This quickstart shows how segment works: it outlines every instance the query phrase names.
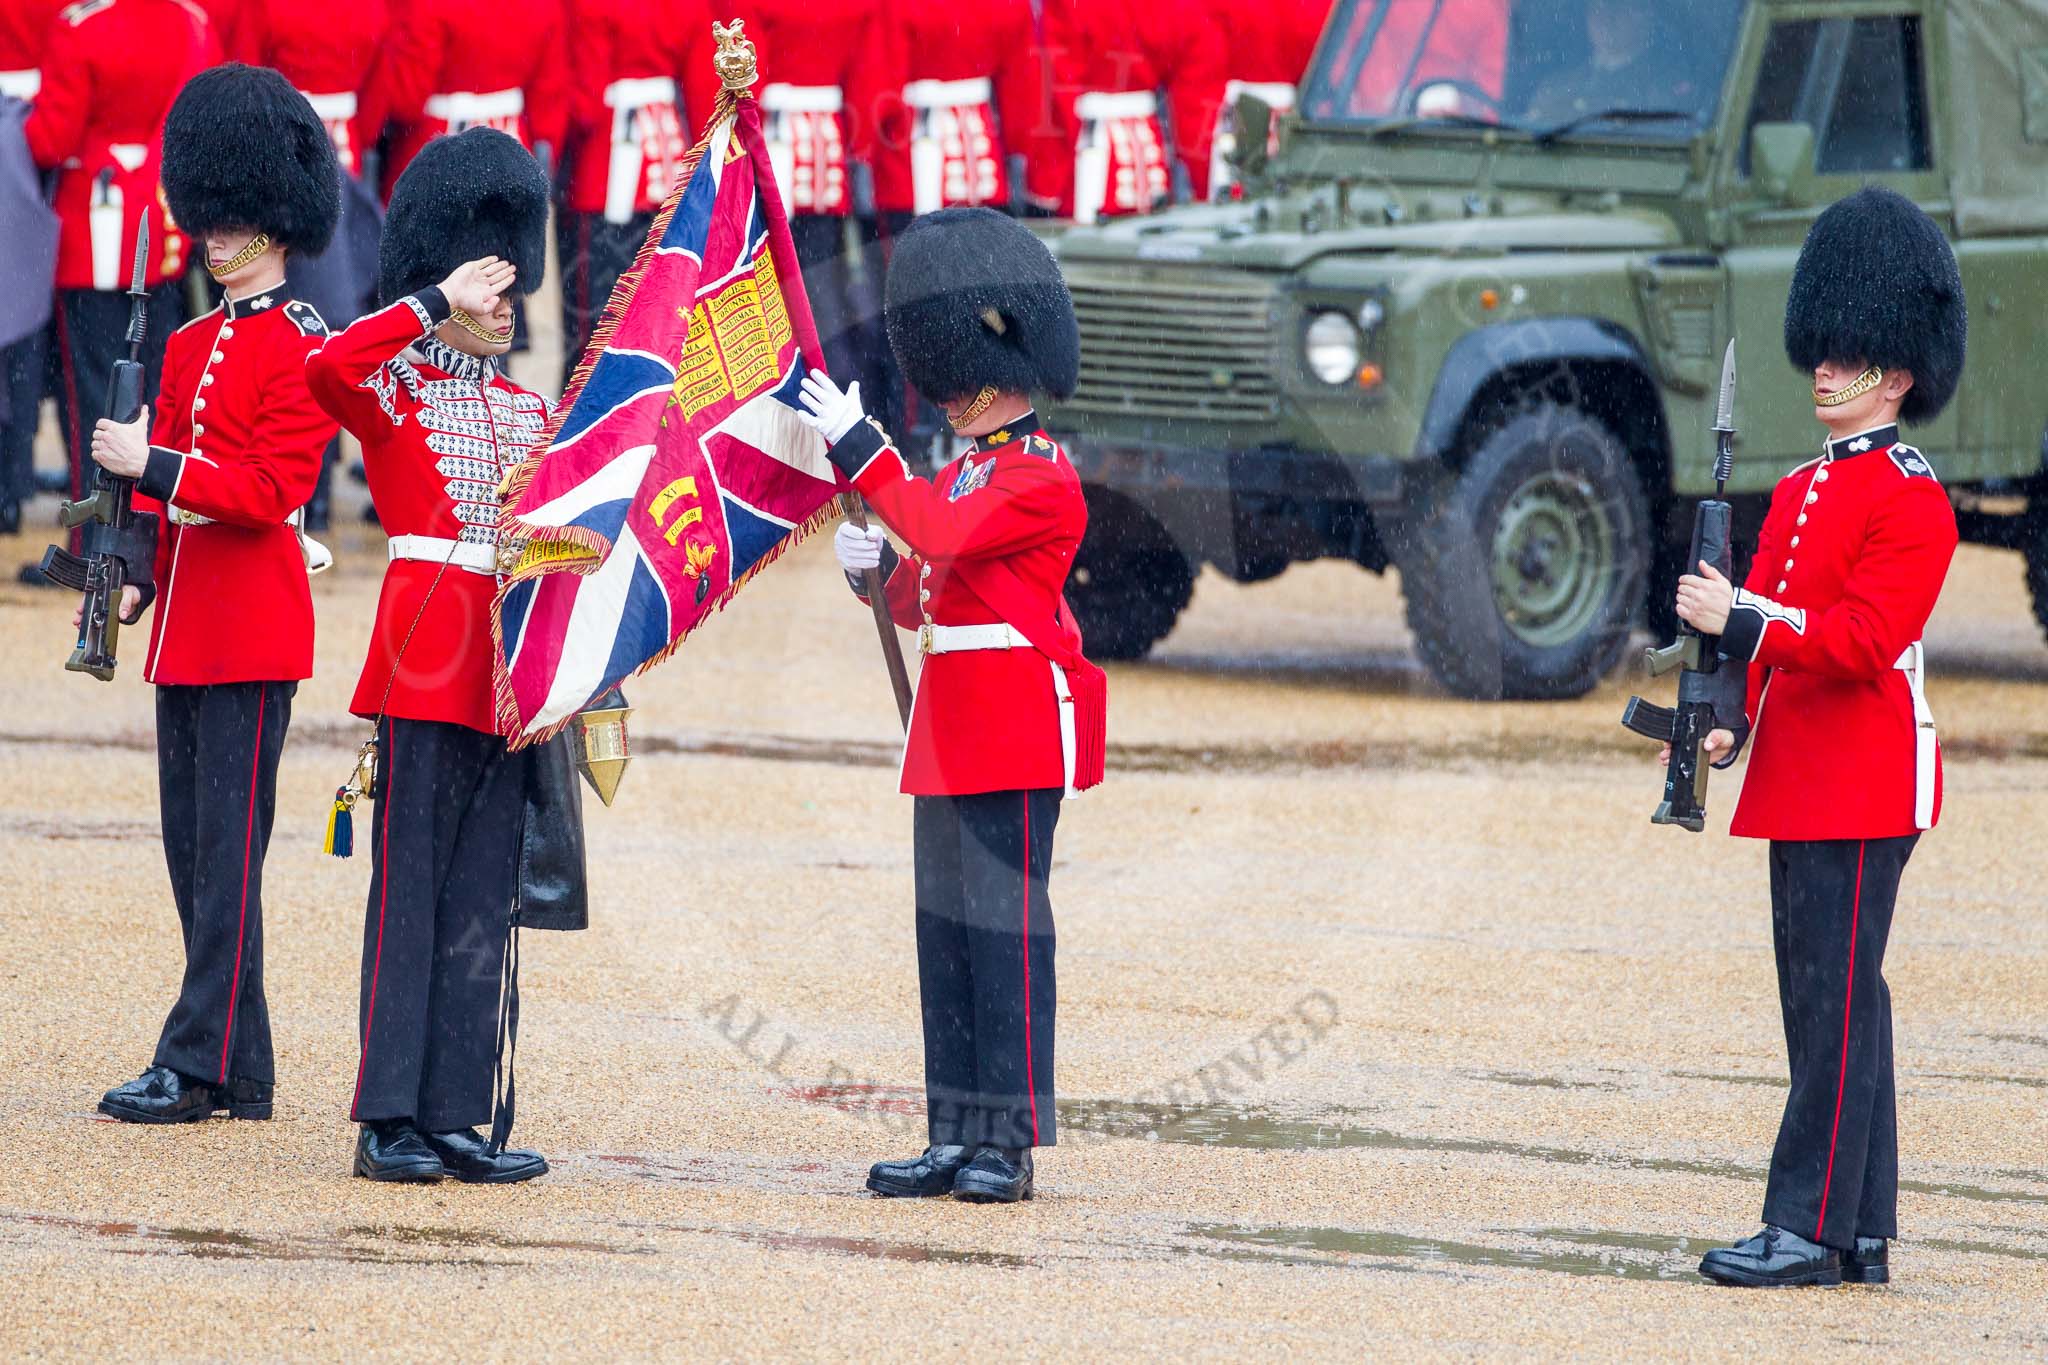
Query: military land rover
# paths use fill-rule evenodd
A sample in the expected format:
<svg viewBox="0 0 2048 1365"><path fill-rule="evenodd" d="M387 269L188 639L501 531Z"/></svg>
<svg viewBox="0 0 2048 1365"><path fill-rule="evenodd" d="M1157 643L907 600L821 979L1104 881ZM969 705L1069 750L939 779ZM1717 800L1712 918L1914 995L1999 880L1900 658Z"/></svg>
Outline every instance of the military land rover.
<svg viewBox="0 0 2048 1365"><path fill-rule="evenodd" d="M1296 104L1271 130L1255 100L1239 104L1243 199L1073 230L1057 246L1082 320L1081 388L1050 415L1087 483L1092 523L1069 590L1094 655L1136 658L1171 629L1203 564L1250 583L1319 556L1398 570L1420 659L1454 694L1545 699L1586 692L1617 662L1638 622L1663 631L1695 497L1711 488L1711 406L1723 347L1734 336L1739 360L1738 539L1750 541L1774 480L1819 445L1806 383L1786 368L1782 307L1796 252L1819 209L1867 181L1904 191L1944 224L1957 248L1972 310L1971 362L1959 398L1936 424L1910 432L1954 493L1965 538L2024 551L2038 615L2048 624L2048 496L2043 475L2048 379L2048 2L2025 0L1338 0Z"/></svg>

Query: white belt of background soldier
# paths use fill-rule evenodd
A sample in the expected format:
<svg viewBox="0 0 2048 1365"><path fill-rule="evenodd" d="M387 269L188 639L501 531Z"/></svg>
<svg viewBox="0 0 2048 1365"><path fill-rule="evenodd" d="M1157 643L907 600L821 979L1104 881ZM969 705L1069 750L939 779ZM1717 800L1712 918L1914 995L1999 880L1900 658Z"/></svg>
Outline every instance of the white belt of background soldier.
<svg viewBox="0 0 2048 1365"><path fill-rule="evenodd" d="M932 116L939 111L992 108L993 84L986 76L953 80L919 79L903 86L903 101L916 115L911 151L913 179L914 211L921 215L945 206L944 154ZM970 195L969 202L979 202Z"/></svg>
<svg viewBox="0 0 2048 1365"><path fill-rule="evenodd" d="M291 528L297 538L308 574L317 574L331 567L334 562L332 552L323 544L307 534L304 528L305 509L301 508L294 512L281 524ZM180 527L191 528L215 524L215 519L182 508L173 503L165 505L165 520Z"/></svg>
<svg viewBox="0 0 2048 1365"><path fill-rule="evenodd" d="M994 650L1035 649L1024 634L1006 623L946 626L928 622L919 629L919 651L926 656ZM1046 659L1051 670L1060 721L1063 762L1067 795L1075 796L1076 737L1072 696L1065 671L1057 663Z"/></svg>
<svg viewBox="0 0 2048 1365"><path fill-rule="evenodd" d="M430 96L425 102L424 111L428 116L445 122L456 128L510 121L522 115L525 109L523 89L512 88L493 92L449 92Z"/></svg>
<svg viewBox="0 0 2048 1365"><path fill-rule="evenodd" d="M675 81L668 77L623 78L606 85L602 101L612 112L604 218L615 225L627 224L636 212L646 174L645 158L636 116L651 106L666 105L678 109L679 92Z"/></svg>
<svg viewBox="0 0 2048 1365"><path fill-rule="evenodd" d="M0 96L7 96L25 100L33 100L40 90L41 78L39 69L31 68L22 70L0 71Z"/></svg>
<svg viewBox="0 0 2048 1365"><path fill-rule="evenodd" d="M1159 107L1157 96L1149 90L1117 92L1090 91L1077 97L1074 110L1081 126L1075 149L1075 220L1086 225L1097 221L1108 199L1109 156L1111 136L1108 130L1111 125L1146 122L1156 117Z"/></svg>
<svg viewBox="0 0 2048 1365"><path fill-rule="evenodd" d="M1933 826L1937 756L1937 731L1930 707L1925 696L1925 642L1916 641L1903 652L1894 666L1906 676L1911 694L1914 715L1916 740L1915 761L1915 827L1924 830Z"/></svg>
<svg viewBox="0 0 2048 1365"><path fill-rule="evenodd" d="M1233 79L1226 83L1223 101L1218 110L1218 119L1212 142L1210 181L1212 199L1224 200L1234 179L1234 168L1229 160L1236 150L1237 138L1235 112L1239 97L1249 94L1265 104L1277 114L1292 110L1296 102L1296 88L1288 83L1246 81ZM1276 132L1269 134L1269 145Z"/></svg>

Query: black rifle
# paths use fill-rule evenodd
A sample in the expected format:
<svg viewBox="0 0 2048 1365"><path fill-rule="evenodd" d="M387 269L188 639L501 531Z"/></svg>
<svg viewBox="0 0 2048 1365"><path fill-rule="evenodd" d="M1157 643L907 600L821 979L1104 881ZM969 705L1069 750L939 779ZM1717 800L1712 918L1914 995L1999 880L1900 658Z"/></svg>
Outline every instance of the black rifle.
<svg viewBox="0 0 2048 1365"><path fill-rule="evenodd" d="M110 682L114 677L123 588L134 585L141 594L133 621L155 596L153 573L159 524L156 514L136 514L131 507L135 480L112 475L92 462L93 490L89 497L61 504L60 523L67 528L85 527L83 557L58 546L48 546L41 567L46 578L84 595L78 642L65 667ZM144 285L149 243L147 217L139 226L131 283L127 358L114 362L106 417L120 424L132 423L140 416L144 401L145 371L141 356L147 328L147 293Z"/></svg>
<svg viewBox="0 0 2048 1365"><path fill-rule="evenodd" d="M1632 696L1621 721L1632 732L1671 746L1663 800L1651 817L1654 824L1675 824L1693 832L1703 832L1709 769L1703 750L1704 740L1716 729L1730 730L1738 741L1722 765L1732 761L1747 733L1746 701L1747 665L1720 658L1718 637L1706 636L1681 620L1674 643L1648 652L1648 667L1653 677L1681 668L1676 708L1665 708ZM1716 497L1698 504L1685 574L1694 574L1703 561L1733 582L1732 507L1721 495L1732 472L1735 348L1732 340L1725 354L1717 419Z"/></svg>

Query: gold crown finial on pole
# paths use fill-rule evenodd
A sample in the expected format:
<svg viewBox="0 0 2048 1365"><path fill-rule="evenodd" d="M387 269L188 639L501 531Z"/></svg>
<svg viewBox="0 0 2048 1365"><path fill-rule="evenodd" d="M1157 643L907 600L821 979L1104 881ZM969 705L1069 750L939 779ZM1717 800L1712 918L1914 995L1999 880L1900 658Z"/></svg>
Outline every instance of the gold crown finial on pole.
<svg viewBox="0 0 2048 1365"><path fill-rule="evenodd" d="M757 79L757 62L755 46L744 36L744 20L735 19L728 25L713 22L713 35L717 46L713 59L714 68L725 90L738 94L747 92Z"/></svg>

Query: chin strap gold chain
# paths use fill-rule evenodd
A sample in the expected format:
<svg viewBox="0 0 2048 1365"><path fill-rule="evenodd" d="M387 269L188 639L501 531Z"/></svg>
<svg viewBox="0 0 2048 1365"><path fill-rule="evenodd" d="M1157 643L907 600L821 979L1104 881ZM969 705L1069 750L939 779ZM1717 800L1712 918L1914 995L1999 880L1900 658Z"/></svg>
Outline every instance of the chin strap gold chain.
<svg viewBox="0 0 2048 1365"><path fill-rule="evenodd" d="M1848 385L1830 394L1823 395L1816 389L1814 397L1817 406L1830 408L1840 406L1868 393L1883 383L1886 374L1880 367L1872 365Z"/></svg>
<svg viewBox="0 0 2048 1365"><path fill-rule="evenodd" d="M226 262L217 268L209 265L209 271L217 279L224 279L254 262L270 249L271 239L267 233L258 233L245 246Z"/></svg>
<svg viewBox="0 0 2048 1365"><path fill-rule="evenodd" d="M505 344L513 338L513 328L507 327L503 332L497 332L487 329L475 318L464 310L458 308L451 311L451 320L463 329L487 344Z"/></svg>
<svg viewBox="0 0 2048 1365"><path fill-rule="evenodd" d="M984 385L970 406L951 421L956 429L972 423L982 416L998 397L998 391L994 386Z"/></svg>

